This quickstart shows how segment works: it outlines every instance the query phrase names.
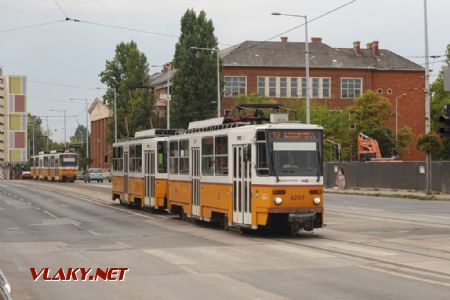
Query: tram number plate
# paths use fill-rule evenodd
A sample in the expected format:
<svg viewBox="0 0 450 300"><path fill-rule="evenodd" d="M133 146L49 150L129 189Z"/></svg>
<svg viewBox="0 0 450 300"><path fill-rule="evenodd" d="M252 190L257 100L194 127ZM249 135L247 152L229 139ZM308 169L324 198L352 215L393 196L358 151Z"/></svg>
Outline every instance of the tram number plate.
<svg viewBox="0 0 450 300"><path fill-rule="evenodd" d="M303 195L291 195L290 200L304 200L305 196Z"/></svg>

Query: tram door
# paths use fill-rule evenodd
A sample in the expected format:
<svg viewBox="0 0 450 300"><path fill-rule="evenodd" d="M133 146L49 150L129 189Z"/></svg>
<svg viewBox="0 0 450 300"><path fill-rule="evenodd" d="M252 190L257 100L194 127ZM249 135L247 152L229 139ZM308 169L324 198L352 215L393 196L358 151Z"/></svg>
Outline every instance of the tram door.
<svg viewBox="0 0 450 300"><path fill-rule="evenodd" d="M251 145L237 145L233 147L233 223L240 224L251 224Z"/></svg>
<svg viewBox="0 0 450 300"><path fill-rule="evenodd" d="M55 156L53 159L54 165L54 175L55 179L58 178L58 180L61 180L61 178L59 178L59 156Z"/></svg>
<svg viewBox="0 0 450 300"><path fill-rule="evenodd" d="M200 148L198 147L194 147L196 148L192 148L191 162L192 178L192 215L196 216L200 216Z"/></svg>
<svg viewBox="0 0 450 300"><path fill-rule="evenodd" d="M124 189L124 202L127 203L128 203L128 166L129 162L128 157L129 159L129 154L128 152L124 152Z"/></svg>
<svg viewBox="0 0 450 300"><path fill-rule="evenodd" d="M156 203L155 198L155 151L144 151L144 172L145 190L145 194L144 205L154 207Z"/></svg>

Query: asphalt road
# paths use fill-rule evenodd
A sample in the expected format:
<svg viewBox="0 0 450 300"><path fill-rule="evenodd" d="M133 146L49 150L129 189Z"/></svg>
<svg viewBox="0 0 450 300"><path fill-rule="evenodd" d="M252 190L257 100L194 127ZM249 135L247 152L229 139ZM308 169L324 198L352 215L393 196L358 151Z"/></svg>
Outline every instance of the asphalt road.
<svg viewBox="0 0 450 300"><path fill-rule="evenodd" d="M450 299L450 202L425 201L389 198L337 195L327 195L325 204L327 227L311 234L303 233L296 237L282 236L271 233L243 235L236 231L223 231L206 224L194 224L178 220L174 217L124 208L110 201L110 189L107 184L68 184L2 181L0 185L0 267L12 283L14 299L425 299ZM126 267L130 269L123 282L56 282L32 281L29 267L54 269L73 267Z"/></svg>

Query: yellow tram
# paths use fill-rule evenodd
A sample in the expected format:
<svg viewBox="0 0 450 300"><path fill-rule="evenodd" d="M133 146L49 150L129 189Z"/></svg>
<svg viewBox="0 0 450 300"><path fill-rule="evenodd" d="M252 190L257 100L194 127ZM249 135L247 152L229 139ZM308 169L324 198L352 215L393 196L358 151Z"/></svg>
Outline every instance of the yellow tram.
<svg viewBox="0 0 450 300"><path fill-rule="evenodd" d="M136 137L115 143L113 147L113 184L112 199L140 207L162 208L186 218L219 223L225 228L232 227L255 229L267 227L276 228L290 228L293 233L301 229L308 230L323 227L323 170L322 166L323 130L320 126L285 121L262 124L255 124L251 122L230 122L222 117L190 123L188 130L175 132L165 132L156 130L137 133Z"/></svg>
<svg viewBox="0 0 450 300"><path fill-rule="evenodd" d="M68 182L74 182L76 178L78 169L78 154L69 151L63 152L58 152L55 150L53 150L48 153L43 152L39 152L38 155L31 157L31 170L32 176L34 180L40 180Z"/></svg>

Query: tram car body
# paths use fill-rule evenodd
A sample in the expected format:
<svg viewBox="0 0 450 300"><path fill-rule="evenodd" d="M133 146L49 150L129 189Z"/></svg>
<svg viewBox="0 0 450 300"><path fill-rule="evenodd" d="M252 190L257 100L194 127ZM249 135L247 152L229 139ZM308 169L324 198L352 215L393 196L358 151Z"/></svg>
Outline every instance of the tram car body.
<svg viewBox="0 0 450 300"><path fill-rule="evenodd" d="M78 170L78 154L71 152L64 152L50 151L50 153L41 152L37 155L32 157L32 164L31 171L33 179L37 180L41 180L66 182L74 182L76 178Z"/></svg>
<svg viewBox="0 0 450 300"><path fill-rule="evenodd" d="M167 168L167 153L168 135L175 134L176 130L156 129L137 132L134 138L125 139L113 145L112 193L112 200L118 200L122 203L141 208L165 209L167 205L168 177Z"/></svg>
<svg viewBox="0 0 450 300"><path fill-rule="evenodd" d="M154 153L154 157L143 150L140 159L145 161L148 154L153 163L143 168L141 173L137 174L125 170L132 164L129 147L132 141L114 144L114 148L123 147L123 152L116 150L116 159L123 159L123 173L113 173L113 198L130 203L141 203L164 207L170 212L186 218L218 223L225 227L234 227L254 229L267 227L274 228L285 228L297 233L298 229L311 230L323 226L323 165L322 160L323 138L323 130L321 126L290 122L261 124L241 123L224 123L223 117L190 123L187 131L165 137L156 137L145 140L141 143L142 148ZM167 163L166 173L155 172L152 180L152 170L157 170L157 164ZM163 156L164 149L156 146L162 141L167 143L166 160L158 159ZM144 186L144 191L131 186L137 183L127 175L140 178L138 186ZM166 192L166 202L162 206L162 195ZM149 200L142 201L149 194ZM156 194L152 201L151 193ZM123 181L128 181L128 188Z"/></svg>

